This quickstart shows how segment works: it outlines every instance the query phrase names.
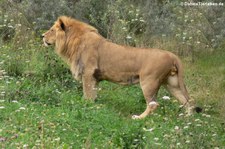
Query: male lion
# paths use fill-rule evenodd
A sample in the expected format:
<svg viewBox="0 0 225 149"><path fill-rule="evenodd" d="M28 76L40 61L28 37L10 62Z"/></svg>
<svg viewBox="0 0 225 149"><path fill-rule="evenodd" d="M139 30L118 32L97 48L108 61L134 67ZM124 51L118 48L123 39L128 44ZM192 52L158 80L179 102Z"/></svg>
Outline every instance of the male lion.
<svg viewBox="0 0 225 149"><path fill-rule="evenodd" d="M169 90L171 94L175 96L186 109L189 114L193 111L194 107L190 102L190 98L185 87L183 79L183 70L181 62L178 57L170 52L157 49L148 49L131 47L118 45L107 40L98 33L97 29L87 24L65 16L61 16L47 32L43 34L43 41L46 46L54 44L56 53L62 57L68 64L75 79L78 80L82 80L83 84L83 95L85 99L95 99L97 96L96 86L99 81L106 80L125 85L135 84L139 82L147 104L147 108L142 114L133 116L134 119L140 119L145 117L158 107L158 103L155 101L158 90L162 84Z"/></svg>

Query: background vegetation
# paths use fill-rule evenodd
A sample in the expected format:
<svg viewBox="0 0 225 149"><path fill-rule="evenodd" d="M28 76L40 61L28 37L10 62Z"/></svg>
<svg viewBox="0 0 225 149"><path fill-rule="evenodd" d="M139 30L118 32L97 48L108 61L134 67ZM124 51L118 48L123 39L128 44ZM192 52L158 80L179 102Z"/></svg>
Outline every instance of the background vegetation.
<svg viewBox="0 0 225 149"><path fill-rule="evenodd" d="M225 60L225 26L225 3L218 0L203 0L190 2L221 2L224 6L189 6L183 5L182 0L167 1L157 0L111 0L107 1L97 0L0 0L0 117L0 148L7 148L225 148L225 93ZM125 87L107 82L100 82L98 102L92 103L82 100L82 86L71 77L68 67L55 55L53 48L45 49L39 36L52 25L57 18L62 15L68 15L88 23L96 27L103 36L119 44L141 47L151 47L169 50L179 55L182 59L185 66L185 81L191 95L204 110L202 114L196 114L190 117L185 117L177 102L172 96L170 100L163 100L162 96L170 96L162 87L158 99L160 106L156 112L144 120L132 121L130 115L141 113L145 107L144 99L139 86Z"/></svg>

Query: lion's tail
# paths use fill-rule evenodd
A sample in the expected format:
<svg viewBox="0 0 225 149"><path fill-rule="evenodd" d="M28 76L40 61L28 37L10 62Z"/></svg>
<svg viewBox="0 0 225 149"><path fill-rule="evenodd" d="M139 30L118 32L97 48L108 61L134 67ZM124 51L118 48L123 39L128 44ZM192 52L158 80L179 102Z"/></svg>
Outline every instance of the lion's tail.
<svg viewBox="0 0 225 149"><path fill-rule="evenodd" d="M192 106L193 110L197 112L198 113L202 112L202 108L195 105L195 103L192 98L190 101L190 96L188 94L186 87L184 83L183 76L183 72L184 74L182 64L180 59L177 57L176 60L175 65L177 69L178 77L178 83L180 88L183 93L183 94L185 97L188 103L189 101L189 104L192 104L189 106Z"/></svg>

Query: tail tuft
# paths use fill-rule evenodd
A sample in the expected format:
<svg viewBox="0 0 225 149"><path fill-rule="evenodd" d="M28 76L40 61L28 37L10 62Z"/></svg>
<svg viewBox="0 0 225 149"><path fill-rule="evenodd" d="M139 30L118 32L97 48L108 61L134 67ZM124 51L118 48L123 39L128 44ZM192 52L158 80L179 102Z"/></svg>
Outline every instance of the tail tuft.
<svg viewBox="0 0 225 149"><path fill-rule="evenodd" d="M194 109L197 113L201 113L202 112L202 108L198 107L195 107Z"/></svg>

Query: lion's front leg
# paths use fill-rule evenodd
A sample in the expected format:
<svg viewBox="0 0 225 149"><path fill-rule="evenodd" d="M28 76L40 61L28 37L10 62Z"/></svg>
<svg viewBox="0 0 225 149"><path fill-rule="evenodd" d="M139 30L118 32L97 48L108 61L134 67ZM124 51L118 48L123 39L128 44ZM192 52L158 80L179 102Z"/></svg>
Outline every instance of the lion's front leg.
<svg viewBox="0 0 225 149"><path fill-rule="evenodd" d="M146 102L147 106L145 111L142 114L138 115L133 115L132 118L135 119L142 119L144 118L154 111L159 105L155 100L156 100L157 93L159 88L159 84L157 80L156 82L155 79L150 79L146 78L148 79L141 79L140 83Z"/></svg>
<svg viewBox="0 0 225 149"><path fill-rule="evenodd" d="M83 77L82 75L83 89L83 95L84 99L88 99L95 100L97 97L97 83L95 79L94 77L93 79L93 75L84 75Z"/></svg>

